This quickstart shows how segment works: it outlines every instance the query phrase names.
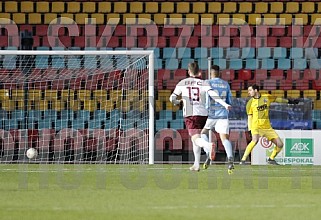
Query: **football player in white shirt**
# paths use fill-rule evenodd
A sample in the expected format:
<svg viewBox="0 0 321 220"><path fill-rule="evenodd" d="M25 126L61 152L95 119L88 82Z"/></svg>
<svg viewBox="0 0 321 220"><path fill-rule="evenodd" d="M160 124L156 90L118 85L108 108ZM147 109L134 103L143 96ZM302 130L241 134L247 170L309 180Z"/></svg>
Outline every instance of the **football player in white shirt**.
<svg viewBox="0 0 321 220"><path fill-rule="evenodd" d="M170 101L175 105L177 105L183 102L183 114L186 127L187 128L193 144L194 162L193 166L189 168L192 171L200 171L200 160L201 148L195 144L195 140L201 137L201 131L205 124L207 119L208 111L205 107L206 95L210 95L212 99L223 105L226 109L230 109L231 106L229 105L220 98L216 92L212 90L208 83L200 78L200 73L198 64L194 62L189 64L188 69L188 73L190 77L182 80L177 84L173 92L170 97ZM213 152L213 144L205 151L209 152ZM176 98L181 95L181 100Z"/></svg>

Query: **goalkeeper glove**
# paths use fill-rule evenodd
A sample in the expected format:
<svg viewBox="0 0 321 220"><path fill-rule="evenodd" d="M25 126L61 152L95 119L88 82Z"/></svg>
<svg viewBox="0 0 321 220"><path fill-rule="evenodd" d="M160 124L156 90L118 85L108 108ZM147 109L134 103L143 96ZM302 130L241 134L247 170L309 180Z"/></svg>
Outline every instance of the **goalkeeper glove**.
<svg viewBox="0 0 321 220"><path fill-rule="evenodd" d="M300 100L298 99L288 99L288 104L296 104L294 105L299 104Z"/></svg>

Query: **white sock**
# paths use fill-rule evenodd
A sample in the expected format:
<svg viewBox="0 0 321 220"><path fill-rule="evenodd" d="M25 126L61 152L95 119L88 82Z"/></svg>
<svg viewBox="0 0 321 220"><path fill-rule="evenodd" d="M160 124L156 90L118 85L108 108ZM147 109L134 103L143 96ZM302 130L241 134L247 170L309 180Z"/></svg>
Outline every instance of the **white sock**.
<svg viewBox="0 0 321 220"><path fill-rule="evenodd" d="M206 155L207 153L208 155L211 150L212 143L211 143L207 141L202 138L199 138L195 139L196 146L197 144L198 146L203 148L206 153Z"/></svg>
<svg viewBox="0 0 321 220"><path fill-rule="evenodd" d="M201 148L196 144L192 141L193 142L193 146L194 160L194 166L197 168L199 168L200 160L201 152Z"/></svg>
<svg viewBox="0 0 321 220"><path fill-rule="evenodd" d="M228 158L232 158L231 157L233 158L232 146L230 141L226 139L226 140L223 141L223 145L224 147Z"/></svg>

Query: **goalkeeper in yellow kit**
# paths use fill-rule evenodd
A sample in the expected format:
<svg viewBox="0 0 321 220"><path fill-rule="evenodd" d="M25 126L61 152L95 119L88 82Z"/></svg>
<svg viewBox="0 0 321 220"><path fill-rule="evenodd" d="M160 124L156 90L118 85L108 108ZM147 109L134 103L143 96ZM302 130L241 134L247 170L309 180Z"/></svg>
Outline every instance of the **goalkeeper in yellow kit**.
<svg viewBox="0 0 321 220"><path fill-rule="evenodd" d="M279 165L274 159L277 155L282 149L284 144L283 143L279 136L271 126L269 115L270 104L273 102L277 102L293 104L298 104L298 100L293 100L278 98L270 94L260 94L258 85L255 84L248 87L248 93L251 98L247 103L246 109L248 116L248 126L250 131L252 135L252 140L247 146L244 154L241 160L240 164L244 164L247 158L259 140L259 138L264 136L276 145L271 155L268 159L268 164Z"/></svg>

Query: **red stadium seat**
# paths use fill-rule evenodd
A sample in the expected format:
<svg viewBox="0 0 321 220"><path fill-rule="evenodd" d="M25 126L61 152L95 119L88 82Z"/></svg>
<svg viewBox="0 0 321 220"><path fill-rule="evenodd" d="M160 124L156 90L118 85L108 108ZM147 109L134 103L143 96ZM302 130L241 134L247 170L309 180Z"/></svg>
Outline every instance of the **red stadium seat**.
<svg viewBox="0 0 321 220"><path fill-rule="evenodd" d="M280 37L285 36L285 27L280 27L276 26L276 27L271 28L271 36Z"/></svg>
<svg viewBox="0 0 321 220"><path fill-rule="evenodd" d="M36 25L36 35L39 36L47 36L48 34L48 25Z"/></svg>
<svg viewBox="0 0 321 220"><path fill-rule="evenodd" d="M186 41L187 41L186 46L192 48L198 47L199 45L199 38L195 36L191 36L189 39L187 36Z"/></svg>
<svg viewBox="0 0 321 220"><path fill-rule="evenodd" d="M270 75L270 79L280 80L284 79L284 74L283 70L279 69L273 69L272 71L271 69Z"/></svg>
<svg viewBox="0 0 321 220"><path fill-rule="evenodd" d="M292 41L292 37L281 37L280 40L280 45L279 45L280 47L291 48L293 45Z"/></svg>
<svg viewBox="0 0 321 220"><path fill-rule="evenodd" d="M263 69L257 69L256 71L255 69L254 75L254 79L259 81L264 80L268 79L267 78L267 70Z"/></svg>
<svg viewBox="0 0 321 220"><path fill-rule="evenodd" d="M296 70L290 69L288 71L287 69L286 79L289 80L296 80L301 79L301 74L300 70Z"/></svg>
<svg viewBox="0 0 321 220"><path fill-rule="evenodd" d="M223 80L230 81L235 79L235 71L230 69L225 69L227 70L222 70L221 73L221 77Z"/></svg>
<svg viewBox="0 0 321 220"><path fill-rule="evenodd" d="M114 36L126 36L127 34L127 30L126 25L117 25L114 30Z"/></svg>
<svg viewBox="0 0 321 220"><path fill-rule="evenodd" d="M178 36L176 35L176 31L175 27L171 27L167 26L169 27L164 27L162 30L162 31L161 35L167 37Z"/></svg>
<svg viewBox="0 0 321 220"><path fill-rule="evenodd" d="M303 34L302 26L293 26L295 25L291 26L292 25L288 26L287 35L287 36L291 37L291 36L295 37L302 36Z"/></svg>
<svg viewBox="0 0 321 220"><path fill-rule="evenodd" d="M242 70L239 70L238 75L238 79L244 80L248 80L252 79L252 74L251 70L244 69L240 69Z"/></svg>
<svg viewBox="0 0 321 220"><path fill-rule="evenodd" d="M308 80L315 80L319 77L317 77L317 73L315 69L306 69L304 70L303 79Z"/></svg>
<svg viewBox="0 0 321 220"><path fill-rule="evenodd" d="M285 79L287 80L281 80L280 83L280 89L283 90L289 90L293 89L293 84L292 86L293 81L291 80Z"/></svg>

